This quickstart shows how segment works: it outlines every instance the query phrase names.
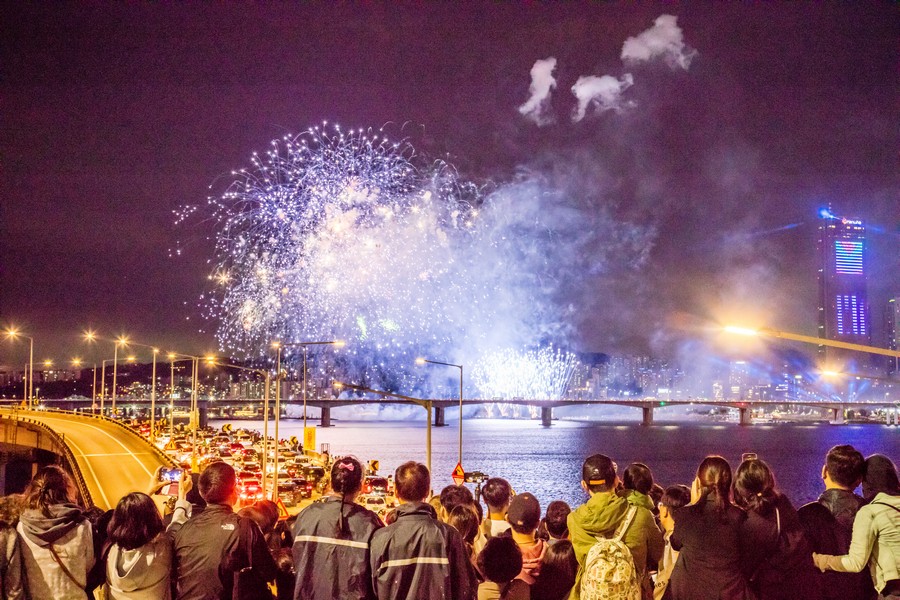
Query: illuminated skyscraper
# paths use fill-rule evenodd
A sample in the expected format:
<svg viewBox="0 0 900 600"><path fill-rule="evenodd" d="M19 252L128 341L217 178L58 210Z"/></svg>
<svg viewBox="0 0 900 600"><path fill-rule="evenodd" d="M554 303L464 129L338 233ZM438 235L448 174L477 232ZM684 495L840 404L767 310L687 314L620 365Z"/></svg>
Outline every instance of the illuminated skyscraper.
<svg viewBox="0 0 900 600"><path fill-rule="evenodd" d="M871 325L867 291L867 264L866 231L862 221L834 216L828 209L821 209L818 231L817 247L819 260L818 265L819 298L818 315L818 335L822 338L866 345L871 345Z"/></svg>

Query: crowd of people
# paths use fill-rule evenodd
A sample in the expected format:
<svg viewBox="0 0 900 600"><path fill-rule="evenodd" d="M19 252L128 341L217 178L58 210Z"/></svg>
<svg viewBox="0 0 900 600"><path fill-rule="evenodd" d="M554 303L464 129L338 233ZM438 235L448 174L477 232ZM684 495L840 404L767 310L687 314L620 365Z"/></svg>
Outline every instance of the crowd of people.
<svg viewBox="0 0 900 600"><path fill-rule="evenodd" d="M896 465L886 456L875 454L866 459L852 446L840 445L827 452L821 474L825 488L818 500L797 509L778 488L770 465L750 456L735 469L720 455L703 458L690 485L659 486L647 464L633 463L620 472L613 459L599 453L585 458L579 478L588 500L574 509L562 501L550 502L545 511L532 493L515 493L508 481L498 477L486 480L478 498L465 486L451 485L433 495L428 468L417 462L402 463L393 476L398 505L383 519L355 502L364 484L364 466L351 456L333 462L328 493L301 511L291 525L279 520L276 504L264 500L235 512L239 492L234 468L223 462L212 463L197 476L182 475L174 507L162 512L150 493L130 492L107 513L80 508L72 478L58 465L39 469L22 495L0 498L0 590L4 599L218 600L430 599L467 600L647 600L665 598L675 600L900 599L900 487Z"/></svg>

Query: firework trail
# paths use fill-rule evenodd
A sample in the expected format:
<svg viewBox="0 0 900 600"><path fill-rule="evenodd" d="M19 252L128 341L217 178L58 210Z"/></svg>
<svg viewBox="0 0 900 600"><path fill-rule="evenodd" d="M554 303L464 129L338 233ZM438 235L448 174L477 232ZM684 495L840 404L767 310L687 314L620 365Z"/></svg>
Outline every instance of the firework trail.
<svg viewBox="0 0 900 600"><path fill-rule="evenodd" d="M558 400L562 398L568 390L569 383L578 364L578 360L574 354L557 349L546 347L539 349L525 352L507 349L491 353L477 362L472 377L475 385L485 398L497 400L497 408L502 416L507 416L511 412L518 416L518 412L523 408L529 408L531 418L536 417L536 407L521 407L503 402L514 399ZM494 407L488 407L489 414Z"/></svg>
<svg viewBox="0 0 900 600"><path fill-rule="evenodd" d="M572 201L585 195L584 187L558 190L539 177L524 175L486 196L478 186L462 180L448 163L424 161L407 142L393 142L379 132L323 127L273 141L267 153L253 155L249 168L234 172L232 182L221 196L208 199L218 226L212 274L216 287L201 299L205 315L216 323L221 349L249 359L269 355L271 342L345 340L345 349L329 350L342 376L369 387L426 394L446 387L447 372L413 367L416 355L474 365L479 357L500 349L568 344L571 286L607 269L604 265L625 255L623 264L640 263L648 250L644 234L631 225L622 226L596 205L581 213Z"/></svg>

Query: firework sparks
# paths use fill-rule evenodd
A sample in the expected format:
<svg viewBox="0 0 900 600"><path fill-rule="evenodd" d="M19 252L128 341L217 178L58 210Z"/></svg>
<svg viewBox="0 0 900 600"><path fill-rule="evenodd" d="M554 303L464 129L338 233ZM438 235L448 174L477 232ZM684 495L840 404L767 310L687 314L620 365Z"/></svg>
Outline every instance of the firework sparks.
<svg viewBox="0 0 900 600"><path fill-rule="evenodd" d="M409 143L392 141L379 132L323 127L273 141L267 153L253 155L249 168L239 170L221 196L208 199L218 225L213 268L209 275L214 290L202 298L205 316L217 323L217 336L222 349L248 358L266 355L272 341L344 339L348 344L335 359L342 375L367 385L427 393L441 386L439 375L416 373L413 358L425 354L470 364L497 348L526 348L567 341L569 301L558 293L624 253L623 264L638 264L649 245L593 205L576 217L568 189L549 189L541 178L521 178L485 197L478 186L460 179L451 165L419 158ZM556 396L565 383L545 380L521 395ZM561 377L556 367L541 366L550 377ZM584 187L571 186L576 198L584 195ZM179 219L201 212L188 207ZM552 358L566 365L566 359L557 352Z"/></svg>

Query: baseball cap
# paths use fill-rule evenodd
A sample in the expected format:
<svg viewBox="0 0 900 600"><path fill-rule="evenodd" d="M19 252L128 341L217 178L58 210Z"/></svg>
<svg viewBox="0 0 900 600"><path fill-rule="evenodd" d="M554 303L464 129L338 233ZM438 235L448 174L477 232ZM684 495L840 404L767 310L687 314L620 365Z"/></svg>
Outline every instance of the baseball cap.
<svg viewBox="0 0 900 600"><path fill-rule="evenodd" d="M540 504L534 495L526 492L515 496L511 502L507 514L507 522L518 527L529 529L536 528L540 520L541 514Z"/></svg>

